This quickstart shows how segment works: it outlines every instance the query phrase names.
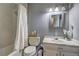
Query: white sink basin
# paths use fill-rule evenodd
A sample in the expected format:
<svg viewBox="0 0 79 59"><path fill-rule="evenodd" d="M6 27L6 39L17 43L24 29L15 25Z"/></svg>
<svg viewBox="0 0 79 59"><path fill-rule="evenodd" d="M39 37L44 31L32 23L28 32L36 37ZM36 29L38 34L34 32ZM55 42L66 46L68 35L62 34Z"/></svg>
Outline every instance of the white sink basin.
<svg viewBox="0 0 79 59"><path fill-rule="evenodd" d="M49 43L49 42L52 43L60 44L64 44L66 42L62 39L55 40L57 39L54 38L45 38L45 41Z"/></svg>
<svg viewBox="0 0 79 59"><path fill-rule="evenodd" d="M65 41L61 40L58 40L60 39L56 40L55 39L50 41L62 43Z"/></svg>

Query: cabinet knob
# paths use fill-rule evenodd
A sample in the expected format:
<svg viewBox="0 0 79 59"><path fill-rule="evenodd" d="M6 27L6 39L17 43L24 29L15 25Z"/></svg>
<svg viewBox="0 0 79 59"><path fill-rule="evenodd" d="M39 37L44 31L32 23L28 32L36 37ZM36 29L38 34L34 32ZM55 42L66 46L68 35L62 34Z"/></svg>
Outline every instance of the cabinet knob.
<svg viewBox="0 0 79 59"><path fill-rule="evenodd" d="M64 57L64 54L63 55Z"/></svg>
<svg viewBox="0 0 79 59"><path fill-rule="evenodd" d="M58 56L58 53L56 53L56 56Z"/></svg>

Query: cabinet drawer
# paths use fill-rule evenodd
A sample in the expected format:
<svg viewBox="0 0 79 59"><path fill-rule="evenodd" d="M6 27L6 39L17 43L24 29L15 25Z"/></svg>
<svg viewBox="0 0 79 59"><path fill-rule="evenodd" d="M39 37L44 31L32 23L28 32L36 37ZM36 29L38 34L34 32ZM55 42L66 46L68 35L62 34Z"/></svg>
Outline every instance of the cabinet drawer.
<svg viewBox="0 0 79 59"><path fill-rule="evenodd" d="M43 44L44 51L45 50L52 50L50 51L58 50L58 46L56 45L51 44L47 43Z"/></svg>
<svg viewBox="0 0 79 59"><path fill-rule="evenodd" d="M79 52L79 48L70 46L63 46L59 47L63 49L61 50L65 52L77 53Z"/></svg>
<svg viewBox="0 0 79 59"><path fill-rule="evenodd" d="M76 53L64 52L63 51L61 55L64 56L78 56L78 54Z"/></svg>

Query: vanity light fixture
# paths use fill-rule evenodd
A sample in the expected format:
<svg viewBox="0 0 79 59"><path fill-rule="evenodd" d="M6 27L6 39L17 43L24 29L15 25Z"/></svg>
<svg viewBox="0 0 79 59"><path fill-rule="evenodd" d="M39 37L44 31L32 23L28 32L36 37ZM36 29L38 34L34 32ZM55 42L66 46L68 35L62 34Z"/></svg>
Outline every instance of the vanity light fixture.
<svg viewBox="0 0 79 59"><path fill-rule="evenodd" d="M54 12L65 11L66 9L64 6L63 7L62 6L60 10L60 7L53 8L49 8L48 11L50 12Z"/></svg>

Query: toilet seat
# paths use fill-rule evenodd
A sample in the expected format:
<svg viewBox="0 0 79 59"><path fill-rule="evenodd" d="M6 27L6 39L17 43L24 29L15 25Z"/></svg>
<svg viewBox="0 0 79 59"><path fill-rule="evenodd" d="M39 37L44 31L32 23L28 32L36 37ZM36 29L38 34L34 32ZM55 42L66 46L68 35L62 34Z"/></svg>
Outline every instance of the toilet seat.
<svg viewBox="0 0 79 59"><path fill-rule="evenodd" d="M24 55L29 56L31 56L35 54L36 52L36 47L34 46L29 46L25 48L24 51Z"/></svg>

